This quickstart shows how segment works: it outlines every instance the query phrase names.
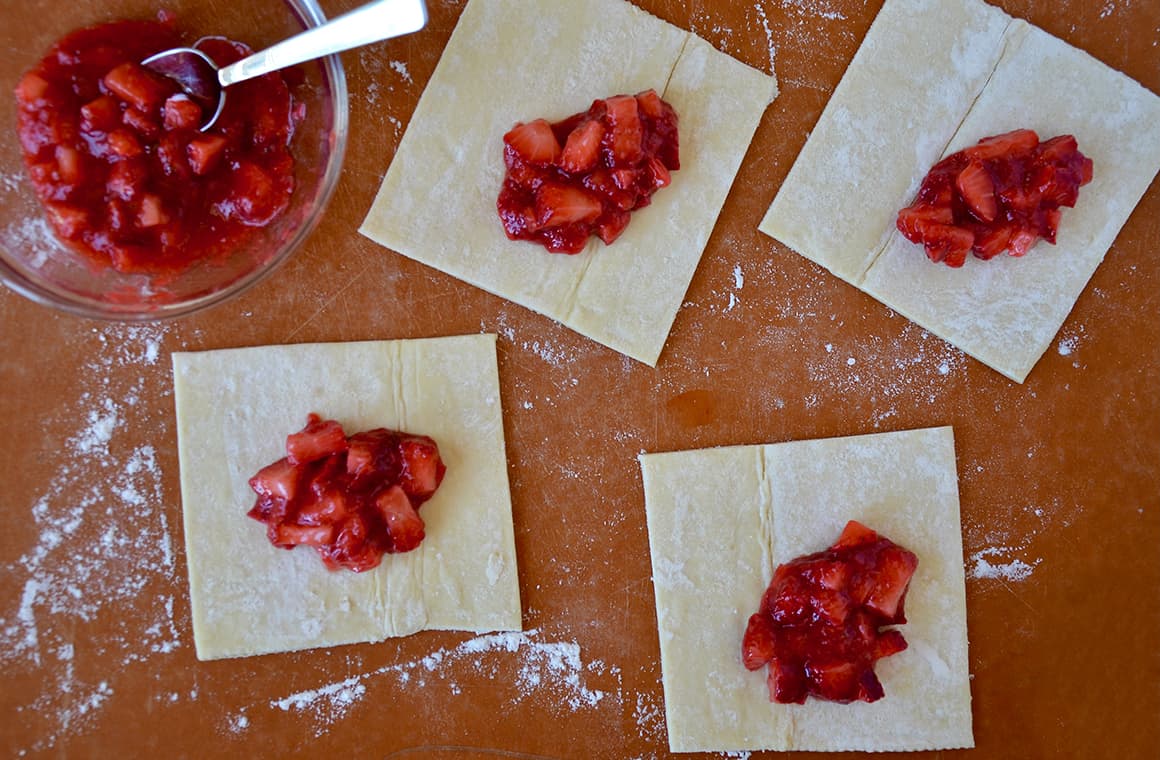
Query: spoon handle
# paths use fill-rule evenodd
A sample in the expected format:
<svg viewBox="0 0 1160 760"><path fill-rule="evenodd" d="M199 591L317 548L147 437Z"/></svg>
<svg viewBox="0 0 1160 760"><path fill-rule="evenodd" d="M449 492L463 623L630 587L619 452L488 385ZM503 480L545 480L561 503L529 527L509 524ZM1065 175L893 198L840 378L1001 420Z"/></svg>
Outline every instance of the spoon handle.
<svg viewBox="0 0 1160 760"><path fill-rule="evenodd" d="M220 85L224 87L310 60L375 42L415 32L424 27L429 17L423 0L376 0L317 27L305 31L271 47L253 54L219 70L218 75Z"/></svg>

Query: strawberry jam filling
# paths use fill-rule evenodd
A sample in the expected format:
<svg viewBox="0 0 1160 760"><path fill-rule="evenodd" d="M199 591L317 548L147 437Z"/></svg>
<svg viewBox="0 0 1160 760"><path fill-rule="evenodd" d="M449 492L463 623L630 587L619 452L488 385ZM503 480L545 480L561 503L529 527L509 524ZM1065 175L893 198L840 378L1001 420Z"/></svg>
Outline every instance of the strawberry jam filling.
<svg viewBox="0 0 1160 760"><path fill-rule="evenodd" d="M767 680L771 702L803 704L807 696L837 702L876 701L885 695L873 668L877 660L904 650L908 645L897 629L880 630L884 626L906 623L902 604L918 562L917 556L855 521L849 521L836 543L825 551L803 556L779 566L761 601L759 611L750 617L742 642L742 662L749 671L769 665Z"/></svg>
<svg viewBox="0 0 1160 760"><path fill-rule="evenodd" d="M267 525L267 536L274 546L291 549L299 545L313 546L330 570L344 568L360 573L378 566L384 553L407 552L419 546L425 536L425 525L417 509L435 493L446 471L434 440L381 428L347 436L339 423L310 413L305 428L286 437L287 456L261 469L249 482L258 499L247 515Z"/></svg>
<svg viewBox="0 0 1160 760"><path fill-rule="evenodd" d="M1023 256L1040 237L1055 245L1061 214L1060 207L1075 207L1080 187L1092 181L1093 162L1079 151L1075 137L1063 134L1041 143L1033 130L1018 130L989 138L943 159L927 175L913 204L899 212L896 228L910 241L923 244L928 257L934 262L943 262L952 267L962 267L968 253L986 261L1006 250L1012 256Z"/></svg>
<svg viewBox="0 0 1160 760"><path fill-rule="evenodd" d="M504 136L504 159L507 171L496 206L508 239L536 241L552 252L579 253L593 234L609 245L618 238L628 224L632 211L650 204L653 193L671 183L671 172L679 169L677 114L651 89L636 95L619 95L594 102L588 110L553 124L543 119L518 124Z"/></svg>
<svg viewBox="0 0 1160 760"><path fill-rule="evenodd" d="M58 238L99 266L127 273L172 274L185 270L193 259L226 258L258 228L269 224L287 208L294 186L294 162L287 148L298 118L283 77L274 73L231 87L223 114L209 132L198 131L208 114L173 81L141 66L139 61L162 50L184 45L171 14L158 21L114 22L73 32L55 44L42 61L19 81L15 93L19 108L18 129L29 177ZM237 60L251 52L245 45L219 38L205 38L196 45L221 66Z"/></svg>

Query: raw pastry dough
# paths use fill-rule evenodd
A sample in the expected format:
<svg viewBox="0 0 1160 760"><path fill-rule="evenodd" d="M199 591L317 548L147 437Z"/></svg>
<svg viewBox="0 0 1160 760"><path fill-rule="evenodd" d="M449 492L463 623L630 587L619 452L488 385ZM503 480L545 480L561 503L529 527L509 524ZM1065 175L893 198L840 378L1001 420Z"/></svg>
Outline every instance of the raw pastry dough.
<svg viewBox="0 0 1160 760"><path fill-rule="evenodd" d="M1160 98L1085 53L978 0L887 0L759 228L1018 383L1023 381L1049 344L1160 166ZM937 160L984 137L1022 127L1034 128L1043 139L1068 132L1076 136L1081 150L1095 161L1094 182L1082 188L1077 208L1064 210L1057 246L1040 244L1023 259L1001 256L987 263L971 257L960 271L928 262L921 248L896 233L896 211L910 203L924 175Z"/></svg>
<svg viewBox="0 0 1160 760"><path fill-rule="evenodd" d="M654 366L742 158L764 110L776 95L776 80L715 50L711 44L619 0L579 0L543 5L529 25L524 5L500 0L470 0L421 99L360 232L383 245L551 317L585 335L645 363ZM647 208L636 211L625 233L610 247L593 238L585 251L573 256L547 253L540 245L506 240L494 206L503 175L502 136L517 121L543 117L553 121L585 109L595 98L656 88L680 116L681 168Z"/></svg>
<svg viewBox="0 0 1160 760"><path fill-rule="evenodd" d="M500 401L494 334L439 339L275 346L173 354L183 510L196 652L203 660L379 640L427 629L519 630L521 614ZM246 481L259 468L283 456L285 435L300 429L311 410L339 421L349 433L383 426L433 436L449 469L438 491L421 509L427 536L415 552L385 556L380 567L362 574L327 571L315 552L303 548L287 551L269 545L263 525L245 516L255 499Z"/></svg>
<svg viewBox="0 0 1160 760"><path fill-rule="evenodd" d="M964 573L952 429L944 428L766 445L641 455L661 651L668 734L672 751L811 750L899 751L973 746L968 668ZM877 702L843 705L811 699L801 706L769 703L765 668L750 673L741 665L740 645L748 618L755 610L777 564L831 545L849 519L857 519L918 554L919 566L906 600L908 650L878 662L876 669L887 695Z"/></svg>

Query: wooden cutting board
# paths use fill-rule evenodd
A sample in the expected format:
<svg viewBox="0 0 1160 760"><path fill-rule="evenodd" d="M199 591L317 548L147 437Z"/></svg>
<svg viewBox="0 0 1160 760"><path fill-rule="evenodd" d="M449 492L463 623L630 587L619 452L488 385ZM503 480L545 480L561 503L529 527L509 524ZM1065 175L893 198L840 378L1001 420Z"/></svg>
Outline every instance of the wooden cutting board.
<svg viewBox="0 0 1160 760"><path fill-rule="evenodd" d="M343 55L351 93L351 139L342 181L321 226L288 265L236 301L175 323L125 327L59 315L0 291L0 417L8 421L0 445L0 672L0 745L5 755L226 757L292 754L435 758L655 758L669 757L638 453L953 425L958 450L977 758L1149 757L1157 748L1160 614L1160 320L1160 192L1154 182L1026 384L1016 385L763 235L756 228L879 8L878 0L640 1L640 5L758 69L775 66L781 90L759 128L656 368L641 365L537 315L375 245L356 232L464 3L431 1L432 23L419 35ZM181 522L169 352L280 343L497 333L525 633L490 637L435 631L377 644L205 663L194 658ZM1160 4L1123 0L1001 0L1000 5L1160 92ZM99 8L97 0L48 1L5 9L5 73L32 64L11 60L37 14ZM355 5L327 1L330 16Z"/></svg>

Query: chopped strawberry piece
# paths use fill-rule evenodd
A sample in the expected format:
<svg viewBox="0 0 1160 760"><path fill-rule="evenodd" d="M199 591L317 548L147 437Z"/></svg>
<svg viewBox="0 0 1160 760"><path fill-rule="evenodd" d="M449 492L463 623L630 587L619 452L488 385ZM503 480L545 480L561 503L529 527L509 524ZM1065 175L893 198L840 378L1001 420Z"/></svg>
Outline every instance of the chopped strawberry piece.
<svg viewBox="0 0 1160 760"><path fill-rule="evenodd" d="M395 483L403 477L403 463L400 443L403 438L399 433L382 429L356 433L349 437L346 468L356 484L370 483L373 478L380 478Z"/></svg>
<svg viewBox="0 0 1160 760"><path fill-rule="evenodd" d="M617 209L606 210L599 222L596 231L598 236L607 246L615 241L624 231L630 220L630 215L628 211Z"/></svg>
<svg viewBox="0 0 1160 760"><path fill-rule="evenodd" d="M599 152L605 129L602 123L596 119L585 122L576 128L568 137L559 161L560 167L565 171L571 173L580 173L587 172L595 166L599 158Z"/></svg>
<svg viewBox="0 0 1160 760"><path fill-rule="evenodd" d="M157 194L145 194L141 199L136 222L138 227L143 229L167 223L171 217L164 208L163 202Z"/></svg>
<svg viewBox="0 0 1160 760"><path fill-rule="evenodd" d="M908 645L901 632L897 630L888 630L881 633L875 642L874 653L875 660L898 653L907 649Z"/></svg>
<svg viewBox="0 0 1160 760"><path fill-rule="evenodd" d="M742 641L742 663L752 671L769 664L768 684L771 702L802 703L809 696L838 702L875 701L885 695L873 669L875 661L906 649L906 641L897 629L881 630L884 626L905 622L902 603L918 562L916 556L858 522L849 521L838 540L829 549L779 565L756 613L749 620Z"/></svg>
<svg viewBox="0 0 1160 760"><path fill-rule="evenodd" d="M160 107L167 97L177 89L176 84L136 63L126 61L109 71L102 80L107 89L123 100L128 102L140 111L148 113Z"/></svg>
<svg viewBox="0 0 1160 760"><path fill-rule="evenodd" d="M518 188L505 184L497 201L497 207L507 237L512 240L522 239L529 234L538 230L540 226L537 220L534 204L534 195Z"/></svg>
<svg viewBox="0 0 1160 760"><path fill-rule="evenodd" d="M268 146L283 145L288 144L291 134L291 126L283 113L268 111L264 111L257 114L255 119L250 123L250 144L261 151Z"/></svg>
<svg viewBox="0 0 1160 760"><path fill-rule="evenodd" d="M16 97L22 106L31 109L36 109L49 91L50 83L43 77L34 72L29 72L22 77L15 90Z"/></svg>
<svg viewBox="0 0 1160 760"><path fill-rule="evenodd" d="M1038 209L1043 199L1042 194L1037 188L1030 184L1015 184L1000 191L999 197L1009 209L1008 217L1017 217L1021 219L1034 214Z"/></svg>
<svg viewBox="0 0 1160 760"><path fill-rule="evenodd" d="M502 137L505 143L522 160L533 164L546 165L554 163L560 158L561 150L559 143L549 123L543 119L537 119L528 123L520 123Z"/></svg>
<svg viewBox="0 0 1160 760"><path fill-rule="evenodd" d="M392 486L379 494L375 501L375 505L381 513L387 527L393 550L399 552L409 551L417 547L425 536L425 527L423 521L411 503L403 489L398 486Z"/></svg>
<svg viewBox="0 0 1160 760"><path fill-rule="evenodd" d="M813 661L808 670L816 696L822 699L840 702L854 701L862 696L860 678L863 672L855 663L844 659Z"/></svg>
<svg viewBox="0 0 1160 760"><path fill-rule="evenodd" d="M1009 154L1018 154L1030 152L1039 145L1039 139L1037 133L1032 130L1021 129L995 136L982 139L976 145L966 148L962 152L968 159L980 161L1002 157Z"/></svg>
<svg viewBox="0 0 1160 760"><path fill-rule="evenodd" d="M775 643L773 631L766 618L759 614L755 614L750 617L743 640L742 655L743 665L749 670L757 670L771 661L775 653Z"/></svg>
<svg viewBox="0 0 1160 760"><path fill-rule="evenodd" d="M620 211L630 211L637 207L643 198L636 193L634 188L624 189L614 180L613 172L605 169L597 169L585 177L582 184L587 189L604 198L604 204Z"/></svg>
<svg viewBox="0 0 1160 760"><path fill-rule="evenodd" d="M504 161L507 172L495 206L508 239L536 240L551 252L574 253L584 250L591 235L596 235L607 245L619 238L630 219L629 212L649 205L654 192L672 183L672 172L679 168L676 112L651 89L634 96L620 95L593 102L589 109L552 124L541 119L518 125L504 136Z"/></svg>
<svg viewBox="0 0 1160 760"><path fill-rule="evenodd" d="M896 546L890 546L882 549L879 553L873 588L864 604L885 619L897 623L904 622L903 601L911 579L917 567L918 561L914 554Z"/></svg>
<svg viewBox="0 0 1160 760"><path fill-rule="evenodd" d="M1038 235L1050 244L1055 244L1057 236L1058 227L1062 217L1062 212L1058 208L1043 210L1038 230Z"/></svg>
<svg viewBox="0 0 1160 760"><path fill-rule="evenodd" d="M838 539L833 546L836 548L846 548L858 546L864 544L872 543L878 540L878 534L858 521L851 520L848 521Z"/></svg>
<svg viewBox="0 0 1160 760"><path fill-rule="evenodd" d="M57 175L60 182L64 184L73 185L79 184L83 178L83 171L81 153L74 148L64 145L58 145L55 150L54 155L57 165Z"/></svg>
<svg viewBox="0 0 1160 760"><path fill-rule="evenodd" d="M1079 188L1091 180L1092 161L1080 153L1074 136L1063 134L1041 143L1032 130L1019 130L981 140L978 144L946 157L932 168L912 205L898 212L897 229L910 241L923 244L929 259L954 267L963 266L968 252L985 261L1006 250L1012 256L1023 256L1040 236L1054 244L1061 217L1060 207L1073 207L1078 200Z"/></svg>
<svg viewBox="0 0 1160 760"><path fill-rule="evenodd" d="M920 240L928 225L950 225L954 223L953 212L949 204L942 206L924 206L920 207L912 206L900 211L897 223L898 230L906 237L912 240L916 239Z"/></svg>
<svg viewBox="0 0 1160 760"><path fill-rule="evenodd" d="M122 117L120 108L116 99L108 95L103 95L81 106L82 127L88 132L108 132L115 128L121 123Z"/></svg>
<svg viewBox="0 0 1160 760"><path fill-rule="evenodd" d="M425 437L413 437L402 440L399 447L403 461L403 471L399 482L406 494L419 504L432 496L440 484L444 475L445 469L434 441Z"/></svg>
<svg viewBox="0 0 1160 760"><path fill-rule="evenodd" d="M198 176L205 176L214 170L220 162L227 144L227 138L221 135L203 135L190 140L186 148L189 164L194 174Z"/></svg>
<svg viewBox="0 0 1160 760"><path fill-rule="evenodd" d="M270 542L289 549L298 544L313 546L328 568L363 572L379 565L382 554L414 550L424 538L425 526L417 510L437 490L446 469L433 439L382 429L370 430L346 437L340 423L311 414L302 430L286 437L286 457L260 470L249 482L258 497L248 516L265 523Z"/></svg>
<svg viewBox="0 0 1160 760"><path fill-rule="evenodd" d="M640 178L641 174L640 170L624 168L613 169L610 173L613 182L617 188L626 191L630 191L635 188Z"/></svg>
<svg viewBox="0 0 1160 760"><path fill-rule="evenodd" d="M1064 162L1078 152L1078 144L1075 137L1071 135L1060 135L1043 142L1036 147L1035 152L1042 160L1048 163Z"/></svg>
<svg viewBox="0 0 1160 760"><path fill-rule="evenodd" d="M283 523L271 526L270 541L276 546L287 548L292 548L296 545L322 546L332 542L335 530L334 525L311 526Z"/></svg>
<svg viewBox="0 0 1160 760"><path fill-rule="evenodd" d="M800 566L800 572L810 583L821 589L840 591L848 587L850 570L846 563L829 559L812 562L803 562ZM877 535L870 531L871 538L863 543L877 540ZM841 537L836 547L841 545Z"/></svg>
<svg viewBox="0 0 1160 760"><path fill-rule="evenodd" d="M139 141L128 129L115 129L107 135L107 142L109 149L113 154L122 158L135 158L143 155L144 150Z"/></svg>
<svg viewBox="0 0 1160 760"><path fill-rule="evenodd" d="M143 160L132 159L117 162L111 166L106 184L106 190L110 195L125 201L130 201L144 191L148 174L148 169Z"/></svg>
<svg viewBox="0 0 1160 760"><path fill-rule="evenodd" d="M356 572L364 572L380 565L383 551L372 538L372 530L366 518L360 514L355 514L340 523L337 536L330 545L315 547L328 569L335 570L344 568Z"/></svg>
<svg viewBox="0 0 1160 760"><path fill-rule="evenodd" d="M552 183L541 186L535 197L535 208L538 227L558 227L578 222L592 222L600 216L602 207L598 199L581 189L561 184Z"/></svg>
<svg viewBox="0 0 1160 760"><path fill-rule="evenodd" d="M671 174L668 168L660 161L654 157L649 157L648 162L648 169L653 178L652 181L654 188L659 189L668 186L671 182Z"/></svg>
<svg viewBox="0 0 1160 760"><path fill-rule="evenodd" d="M215 204L215 209L221 217L252 226L264 226L284 210L289 203L290 188L277 180L276 176L255 162L241 159L234 164L228 194Z"/></svg>
<svg viewBox="0 0 1160 760"><path fill-rule="evenodd" d="M272 497L287 502L292 501L296 498L301 472L288 458L283 458L263 468L249 480L250 487L260 496Z"/></svg>
<svg viewBox="0 0 1160 760"><path fill-rule="evenodd" d="M873 702L885 696L885 692L883 687L874 670L864 670L859 678L858 689L855 699L859 701L869 702Z"/></svg>
<svg viewBox="0 0 1160 760"><path fill-rule="evenodd" d="M286 440L286 449L288 458L292 464L303 464L346 451L348 447L346 436L341 424L333 420L322 420L317 414L309 414L306 426L301 431L289 435Z"/></svg>
<svg viewBox="0 0 1160 760"><path fill-rule="evenodd" d="M1001 225L990 229L980 235L976 236L973 251L975 255L983 260L987 260L1007 250L1016 228L1012 225Z"/></svg>
<svg viewBox="0 0 1160 760"><path fill-rule="evenodd" d="M1036 193L1044 206L1050 208L1062 206L1067 207L1074 207L1077 201L1081 184L1079 172L1067 167L1058 167L1051 165L1046 165L1039 168L1029 184L1032 191Z"/></svg>
<svg viewBox="0 0 1160 760"><path fill-rule="evenodd" d="M644 135L636 97L621 95L606 99L607 117L610 129L609 142L615 165L635 164L641 160L643 152L642 148Z"/></svg>
<svg viewBox="0 0 1160 760"><path fill-rule="evenodd" d="M953 267L962 266L975 241L974 234L969 230L959 227L947 225L938 225L930 224L924 231L923 240L928 257L935 262L944 262Z"/></svg>
<svg viewBox="0 0 1160 760"><path fill-rule="evenodd" d="M349 474L356 478L362 475L369 475L376 469L377 463L378 447L375 439L361 434L357 434L348 438L348 445L346 461L348 475Z"/></svg>
<svg viewBox="0 0 1160 760"><path fill-rule="evenodd" d="M1010 255L1018 257L1025 255L1036 242L1037 236L1036 232L1026 228L1021 228L1014 233L1009 244L1008 248Z"/></svg>
<svg viewBox="0 0 1160 760"><path fill-rule="evenodd" d="M803 667L797 663L780 660L775 657L770 663L767 684L772 701L785 704L803 704L810 691L810 685Z"/></svg>
<svg viewBox="0 0 1160 760"><path fill-rule="evenodd" d="M306 525L335 525L341 523L352 514L353 507L345 492L322 483L320 488L314 489L315 499L300 506L296 519L299 524Z"/></svg>
<svg viewBox="0 0 1160 760"><path fill-rule="evenodd" d="M988 171L980 161L973 161L961 171L956 180L956 186L960 194L973 213L983 221L989 222L994 220L998 211L998 203L995 196L994 184Z"/></svg>
<svg viewBox="0 0 1160 760"><path fill-rule="evenodd" d="M1080 165L1080 186L1085 185L1091 182L1093 178L1094 165L1092 159L1084 157Z"/></svg>
<svg viewBox="0 0 1160 760"><path fill-rule="evenodd" d="M200 106L183 93L179 93L170 97L165 101L163 113L163 125L166 130L185 129L189 130L196 129L200 126L202 118L202 110Z"/></svg>
<svg viewBox="0 0 1160 760"><path fill-rule="evenodd" d="M650 89L635 95L640 112L651 119L661 119L664 114L664 103L654 89Z"/></svg>
<svg viewBox="0 0 1160 760"><path fill-rule="evenodd" d="M846 621L852 608L852 602L850 596L844 593L844 589L828 589L816 588L813 594L813 612L818 616L827 620L835 626L840 626Z"/></svg>
<svg viewBox="0 0 1160 760"><path fill-rule="evenodd" d="M592 233L589 225L582 223L575 223L561 226L549 227L540 230L541 241L549 252L558 253L577 253L584 250Z"/></svg>
<svg viewBox="0 0 1160 760"><path fill-rule="evenodd" d="M128 107L122 115L122 120L124 124L132 128L141 136L147 139L154 140L161 134L161 126L159 120L133 107Z"/></svg>

